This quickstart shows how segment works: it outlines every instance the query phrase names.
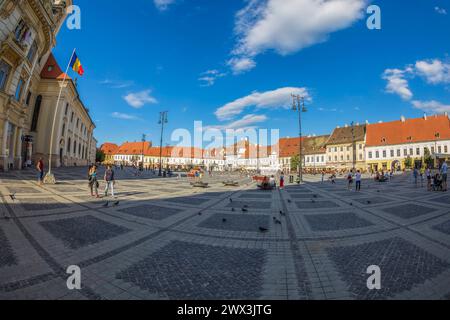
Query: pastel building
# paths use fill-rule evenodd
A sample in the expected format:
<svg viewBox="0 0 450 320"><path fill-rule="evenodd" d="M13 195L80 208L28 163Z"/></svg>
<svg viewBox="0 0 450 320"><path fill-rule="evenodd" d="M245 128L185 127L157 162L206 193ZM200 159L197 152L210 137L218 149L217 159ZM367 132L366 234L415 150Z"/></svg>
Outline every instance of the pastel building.
<svg viewBox="0 0 450 320"><path fill-rule="evenodd" d="M371 124L367 126L366 156L368 168L373 171L382 170L397 170L404 169L406 159L411 162L412 166L419 166L423 164L424 159L426 152L435 158L449 159L450 153L450 121L447 114L440 115L424 116L420 118L412 119L407 119L404 117L397 121L383 123Z"/></svg>

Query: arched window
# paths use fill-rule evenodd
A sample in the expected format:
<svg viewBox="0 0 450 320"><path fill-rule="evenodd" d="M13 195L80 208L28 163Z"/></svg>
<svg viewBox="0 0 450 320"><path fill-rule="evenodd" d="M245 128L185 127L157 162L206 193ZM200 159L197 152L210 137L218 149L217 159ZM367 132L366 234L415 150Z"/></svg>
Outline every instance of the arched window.
<svg viewBox="0 0 450 320"><path fill-rule="evenodd" d="M69 136L67 147L67 153L70 154L71 143L71 139Z"/></svg>
<svg viewBox="0 0 450 320"><path fill-rule="evenodd" d="M32 120L31 129L32 132L36 132L38 123L41 106L42 101L42 97L40 94L36 99L34 111Z"/></svg>
<svg viewBox="0 0 450 320"><path fill-rule="evenodd" d="M73 154L76 155L76 149L77 145L76 141L74 141L73 146Z"/></svg>
<svg viewBox="0 0 450 320"><path fill-rule="evenodd" d="M65 134L65 124L64 122L62 129L61 137L62 135L62 138Z"/></svg>

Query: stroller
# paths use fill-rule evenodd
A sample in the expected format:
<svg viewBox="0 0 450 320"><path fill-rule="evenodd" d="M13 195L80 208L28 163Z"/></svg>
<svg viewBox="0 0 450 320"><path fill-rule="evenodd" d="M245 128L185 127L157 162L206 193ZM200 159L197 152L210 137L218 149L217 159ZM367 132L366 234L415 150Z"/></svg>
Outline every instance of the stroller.
<svg viewBox="0 0 450 320"><path fill-rule="evenodd" d="M436 174L433 178L432 190L435 191L441 191L443 190L442 181L442 177L438 174Z"/></svg>

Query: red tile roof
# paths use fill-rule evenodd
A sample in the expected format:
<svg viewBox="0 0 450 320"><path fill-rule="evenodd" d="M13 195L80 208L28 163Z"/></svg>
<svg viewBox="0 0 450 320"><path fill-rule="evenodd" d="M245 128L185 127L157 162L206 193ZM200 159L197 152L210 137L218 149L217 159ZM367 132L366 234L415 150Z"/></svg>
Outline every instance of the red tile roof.
<svg viewBox="0 0 450 320"><path fill-rule="evenodd" d="M151 143L149 142L135 142L129 143L131 142L126 142L120 146L116 152L116 154L121 155L141 155L144 153L146 153L147 149L151 148Z"/></svg>
<svg viewBox="0 0 450 320"><path fill-rule="evenodd" d="M105 143L101 145L100 150L102 150L105 154L106 155L115 155L117 151L119 148L119 146L113 143Z"/></svg>
<svg viewBox="0 0 450 320"><path fill-rule="evenodd" d="M315 154L321 154L326 152L325 145L329 137L327 134L322 136L312 137L302 137L302 152L304 155ZM279 141L279 157L283 158L288 157L292 157L299 154L300 137L294 138L281 138Z"/></svg>
<svg viewBox="0 0 450 320"><path fill-rule="evenodd" d="M409 119L390 122L373 124L367 126L367 137L366 146L369 147L389 145L407 144L410 143L435 141L438 134L440 140L450 140L450 121L448 116L444 115L435 115L431 116L413 119Z"/></svg>
<svg viewBox="0 0 450 320"><path fill-rule="evenodd" d="M52 53L50 53L46 63L43 68L41 72L41 78L46 79L63 79L65 74L60 67ZM69 75L65 75L67 80L71 79Z"/></svg>

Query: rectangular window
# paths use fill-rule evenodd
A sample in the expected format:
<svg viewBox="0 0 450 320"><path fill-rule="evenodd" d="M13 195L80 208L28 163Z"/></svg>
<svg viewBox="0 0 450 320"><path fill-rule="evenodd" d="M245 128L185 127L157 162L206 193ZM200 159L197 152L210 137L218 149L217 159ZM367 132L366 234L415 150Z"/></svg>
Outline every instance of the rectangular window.
<svg viewBox="0 0 450 320"><path fill-rule="evenodd" d="M448 151L448 146L444 146L444 153L447 153Z"/></svg>
<svg viewBox="0 0 450 320"><path fill-rule="evenodd" d="M29 90L27 96L26 101L26 105L29 106L32 94Z"/></svg>
<svg viewBox="0 0 450 320"><path fill-rule="evenodd" d="M372 159L372 152L368 152L368 158L371 159Z"/></svg>
<svg viewBox="0 0 450 320"><path fill-rule="evenodd" d="M401 155L401 150L399 149L397 149L397 157L400 157Z"/></svg>
<svg viewBox="0 0 450 320"><path fill-rule="evenodd" d="M390 157L393 158L394 156L394 150L391 150L390 153Z"/></svg>
<svg viewBox="0 0 450 320"><path fill-rule="evenodd" d="M6 86L7 81L11 68L6 62L2 61L0 61L0 90L4 90Z"/></svg>
<svg viewBox="0 0 450 320"><path fill-rule="evenodd" d="M431 153L434 154L435 153L435 149L432 145L431 149Z"/></svg>
<svg viewBox="0 0 450 320"><path fill-rule="evenodd" d="M381 156L380 155L379 151L376 151L376 157L377 159Z"/></svg>
<svg viewBox="0 0 450 320"><path fill-rule="evenodd" d="M404 151L404 155L405 157L409 154L407 154L407 149L402 150Z"/></svg>
<svg viewBox="0 0 450 320"><path fill-rule="evenodd" d="M420 148L416 148L416 155L419 156L420 156Z"/></svg>
<svg viewBox="0 0 450 320"><path fill-rule="evenodd" d="M442 147L440 146L438 146L438 153L442 153Z"/></svg>
<svg viewBox="0 0 450 320"><path fill-rule="evenodd" d="M386 150L383 150L383 158L386 158L387 157L387 153Z"/></svg>
<svg viewBox="0 0 450 320"><path fill-rule="evenodd" d="M24 83L23 79L19 79L19 81L16 89L15 96L16 101L19 101L21 97L23 89L23 85Z"/></svg>
<svg viewBox="0 0 450 320"><path fill-rule="evenodd" d="M413 154L413 148L410 148L410 152L409 150L411 157Z"/></svg>
<svg viewBox="0 0 450 320"><path fill-rule="evenodd" d="M363 155L361 154L360 153L359 158L360 161L363 160Z"/></svg>
<svg viewBox="0 0 450 320"><path fill-rule="evenodd" d="M38 47L37 46L36 41L34 41L28 53L27 58L31 64L32 62L33 64L37 51Z"/></svg>

